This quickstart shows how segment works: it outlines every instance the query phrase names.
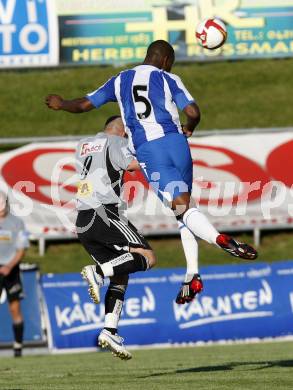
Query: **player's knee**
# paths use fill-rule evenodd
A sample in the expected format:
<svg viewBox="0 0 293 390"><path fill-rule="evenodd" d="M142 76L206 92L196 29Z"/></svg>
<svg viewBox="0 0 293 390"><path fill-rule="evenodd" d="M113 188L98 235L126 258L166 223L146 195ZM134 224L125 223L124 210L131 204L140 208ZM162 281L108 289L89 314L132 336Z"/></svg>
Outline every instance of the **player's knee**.
<svg viewBox="0 0 293 390"><path fill-rule="evenodd" d="M138 253L145 257L147 260L148 264L148 268L152 268L155 266L156 262L156 257L153 251L154 250L149 249L139 248L132 248L131 247L130 252Z"/></svg>
<svg viewBox="0 0 293 390"><path fill-rule="evenodd" d="M156 257L154 252L152 251L154 250L148 250L144 251L148 253L145 254L145 256L148 260L149 268L153 268L156 264L157 260L156 262Z"/></svg>
<svg viewBox="0 0 293 390"><path fill-rule="evenodd" d="M190 194L188 193L183 193L174 199L172 203L172 209L176 218L179 219L181 219L186 211L189 209L190 205Z"/></svg>

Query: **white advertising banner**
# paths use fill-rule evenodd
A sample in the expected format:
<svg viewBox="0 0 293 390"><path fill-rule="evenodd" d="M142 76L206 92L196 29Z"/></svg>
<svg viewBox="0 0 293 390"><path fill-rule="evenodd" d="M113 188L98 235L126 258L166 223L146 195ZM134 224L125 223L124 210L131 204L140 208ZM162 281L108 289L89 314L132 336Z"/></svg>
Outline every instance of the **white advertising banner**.
<svg viewBox="0 0 293 390"><path fill-rule="evenodd" d="M264 228L293 226L293 145L293 132L285 131L284 132L252 133L237 135L213 135L190 139L190 146L193 159L193 190L192 194L200 208L219 230L243 230L258 227ZM23 218L30 232L34 235L58 236L63 237L74 234L76 181L74 163L75 142L52 142L48 143L34 143L0 155L0 176L1 186L9 191L12 211ZM164 206L145 180L142 173L125 173L123 198L128 201L128 218L145 234L165 234L177 232L177 222L169 209Z"/></svg>
<svg viewBox="0 0 293 390"><path fill-rule="evenodd" d="M4 0L0 0L0 68L46 66L51 66L58 65L59 61L59 31L58 20L55 1L49 0Z"/></svg>

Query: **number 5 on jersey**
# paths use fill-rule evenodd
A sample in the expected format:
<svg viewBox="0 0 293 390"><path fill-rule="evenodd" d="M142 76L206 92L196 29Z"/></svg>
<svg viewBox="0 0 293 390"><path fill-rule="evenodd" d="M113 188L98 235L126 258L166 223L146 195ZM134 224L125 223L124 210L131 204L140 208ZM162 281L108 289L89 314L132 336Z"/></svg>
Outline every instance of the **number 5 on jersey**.
<svg viewBox="0 0 293 390"><path fill-rule="evenodd" d="M135 108L136 113L138 118L141 119L145 119L149 117L151 113L152 109L151 103L150 102L147 97L142 94L143 92L147 92L147 86L145 85L137 85L133 86L133 93L134 99L136 103L141 103L145 106L143 112L137 112L137 109Z"/></svg>

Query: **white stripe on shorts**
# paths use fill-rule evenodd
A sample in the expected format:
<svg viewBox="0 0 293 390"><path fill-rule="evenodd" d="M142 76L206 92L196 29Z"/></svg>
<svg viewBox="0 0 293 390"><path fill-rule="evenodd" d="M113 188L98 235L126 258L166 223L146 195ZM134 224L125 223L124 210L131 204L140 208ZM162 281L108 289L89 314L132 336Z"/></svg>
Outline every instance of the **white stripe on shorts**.
<svg viewBox="0 0 293 390"><path fill-rule="evenodd" d="M130 235L131 234L133 236L136 241L138 241L138 243L142 244L142 243L139 237L136 233L136 232L131 229L130 228L129 226L121 221L117 221L121 227L122 227L128 231Z"/></svg>
<svg viewBox="0 0 293 390"><path fill-rule="evenodd" d="M139 244L139 243L136 238L125 229L125 225L120 225L117 220L109 219L116 228L126 237L127 241L131 243L135 243Z"/></svg>

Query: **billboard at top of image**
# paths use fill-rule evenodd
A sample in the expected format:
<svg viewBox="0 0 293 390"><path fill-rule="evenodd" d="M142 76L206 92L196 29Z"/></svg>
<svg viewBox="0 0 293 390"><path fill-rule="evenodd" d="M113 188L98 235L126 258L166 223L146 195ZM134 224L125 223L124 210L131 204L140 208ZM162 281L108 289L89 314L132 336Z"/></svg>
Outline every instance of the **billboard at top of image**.
<svg viewBox="0 0 293 390"><path fill-rule="evenodd" d="M59 61L58 36L58 23L55 5L55 1L49 0L0 0L0 67L21 67L44 66L57 65Z"/></svg>
<svg viewBox="0 0 293 390"><path fill-rule="evenodd" d="M154 40L161 39L169 41L174 47L176 51L177 60L195 60L200 61L214 59L231 59L277 57L285 57L292 56L293 50L293 0L281 0L277 1L269 0L180 0L176 1L158 0L139 0L134 3L129 1L115 1L111 0L106 2L87 0L80 2L76 0L57 0L57 8L59 17L60 35L61 62L65 63L86 64L90 63L105 64L139 62L144 58L147 46ZM195 30L198 23L203 19L217 16L226 23L228 32L228 40L223 47L212 51L204 49L196 43Z"/></svg>

